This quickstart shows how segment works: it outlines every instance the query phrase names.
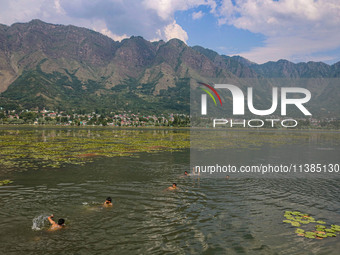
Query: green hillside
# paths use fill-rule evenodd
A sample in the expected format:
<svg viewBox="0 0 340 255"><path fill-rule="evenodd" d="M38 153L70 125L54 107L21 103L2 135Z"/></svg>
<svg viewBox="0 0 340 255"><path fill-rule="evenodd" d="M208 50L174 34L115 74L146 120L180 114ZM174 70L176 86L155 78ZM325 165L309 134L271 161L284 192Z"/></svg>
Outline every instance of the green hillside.
<svg viewBox="0 0 340 255"><path fill-rule="evenodd" d="M206 82L212 84L218 82L226 82L238 85L244 90L251 85L256 93L259 108L266 108L271 102L270 94L272 86L293 86L299 80L298 85L309 89L313 96L309 106L313 112L313 116L340 116L340 88L339 84L340 72L340 62L330 66L322 62L294 63L284 60L270 62L260 65L238 56L228 57L198 46L190 47L180 40L174 39L167 41L149 42L138 36L116 42L101 34L88 29L71 26L48 24L36 19L28 23L18 23L11 26L0 25L0 106L9 109L29 109L42 108L66 110L75 109L88 110L103 109L108 111L127 110L154 113L189 113L190 90L198 82ZM225 104L231 104L230 97L226 94L224 98Z"/></svg>

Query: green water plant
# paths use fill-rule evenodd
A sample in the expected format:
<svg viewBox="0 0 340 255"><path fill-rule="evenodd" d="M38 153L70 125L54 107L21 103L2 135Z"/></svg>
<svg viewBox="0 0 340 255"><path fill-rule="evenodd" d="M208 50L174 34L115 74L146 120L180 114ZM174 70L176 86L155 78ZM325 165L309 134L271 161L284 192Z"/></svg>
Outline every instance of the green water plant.
<svg viewBox="0 0 340 255"><path fill-rule="evenodd" d="M312 239L315 239L317 234L314 232L308 231L307 233L306 231L304 237Z"/></svg>
<svg viewBox="0 0 340 255"><path fill-rule="evenodd" d="M298 222L293 222L295 221L291 222L291 225L297 227L301 226L302 225Z"/></svg>
<svg viewBox="0 0 340 255"><path fill-rule="evenodd" d="M319 233L318 232L316 236L322 238L326 238L327 236L327 234Z"/></svg>
<svg viewBox="0 0 340 255"><path fill-rule="evenodd" d="M13 183L13 181L6 179L8 180L4 180L0 181L0 186L6 185L12 183Z"/></svg>
<svg viewBox="0 0 340 255"><path fill-rule="evenodd" d="M326 227L322 225L315 225L316 228L325 229Z"/></svg>
<svg viewBox="0 0 340 255"><path fill-rule="evenodd" d="M156 153L162 151L173 152L190 148L190 133L186 131L166 130L123 130L109 129L97 130L87 129L71 130L67 129L29 130L6 130L0 130L1 149L0 152L0 167L7 169L5 170L21 171L29 169L48 168L60 168L67 164L79 165L83 165L88 162L92 162L96 159L106 157L133 157L138 156L138 153Z"/></svg>
<svg viewBox="0 0 340 255"><path fill-rule="evenodd" d="M298 228L295 230L295 233L304 233L305 231L305 230Z"/></svg>
<svg viewBox="0 0 340 255"><path fill-rule="evenodd" d="M284 216L287 219L282 222L291 224L291 226L295 227L299 227L302 225L300 224L307 225L313 222L313 224L317 223L314 227L315 231L309 228L308 231L304 229L300 228L296 228L295 233L299 236L311 239L323 239L329 237L335 237L338 235L335 233L340 232L340 226L338 225L331 225L330 229L325 226L326 222L321 220L317 220L313 217L308 214L297 211L285 211Z"/></svg>
<svg viewBox="0 0 340 255"><path fill-rule="evenodd" d="M336 234L332 233L327 233L327 235L326 233L327 237L336 237Z"/></svg>
<svg viewBox="0 0 340 255"><path fill-rule="evenodd" d="M307 220L300 220L299 223L304 224L309 224L311 222Z"/></svg>
<svg viewBox="0 0 340 255"><path fill-rule="evenodd" d="M338 225L331 225L331 229L337 232L340 232L340 226Z"/></svg>

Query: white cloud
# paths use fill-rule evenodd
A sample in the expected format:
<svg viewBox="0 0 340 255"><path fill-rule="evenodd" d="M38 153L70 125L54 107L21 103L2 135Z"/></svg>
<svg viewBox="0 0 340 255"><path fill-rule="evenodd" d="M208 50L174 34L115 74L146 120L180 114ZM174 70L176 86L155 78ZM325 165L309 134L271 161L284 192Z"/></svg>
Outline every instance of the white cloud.
<svg viewBox="0 0 340 255"><path fill-rule="evenodd" d="M186 31L183 30L182 27L177 24L176 21L172 21L174 22L170 24L165 27L163 31L160 30L159 33L160 37L165 37L166 40L169 40L175 38L179 39L185 42L188 40L188 36L186 32Z"/></svg>
<svg viewBox="0 0 340 255"><path fill-rule="evenodd" d="M197 12L192 13L192 19L195 20L202 18L204 15L205 14L201 11Z"/></svg>
<svg viewBox="0 0 340 255"><path fill-rule="evenodd" d="M96 20L94 21L93 21L90 28L93 30L98 32L111 38L116 41L121 41L124 39L128 38L130 37L126 34L119 35L114 33L112 33L112 31L108 29L106 24L104 20Z"/></svg>
<svg viewBox="0 0 340 255"><path fill-rule="evenodd" d="M240 52L236 55L240 55L250 60L252 60L258 63L263 63L269 61L273 61L281 59L288 59L293 62L310 61L331 61L334 57L328 55L324 56L313 56L314 53L325 51L329 49L335 48L339 46L338 42L340 38L336 41L330 40L325 42L324 38L316 39L311 41L310 39L300 38L292 36L293 37L286 37L282 38L280 37L276 37L270 38L265 41L265 46L261 47L257 47L245 52Z"/></svg>
<svg viewBox="0 0 340 255"><path fill-rule="evenodd" d="M184 11L204 5L211 6L212 9L215 5L214 0L144 0L140 1L132 0L71 0L73 1L65 0L0 0L0 23L10 25L16 22L27 22L33 19L40 19L47 22L67 25L70 24L78 26L90 28L102 33L116 40L120 40L133 35L140 35L149 40L156 39L168 40L172 38L178 38L185 41L188 40L188 34L176 21L174 16L176 11ZM200 11L197 15L201 15Z"/></svg>
<svg viewBox="0 0 340 255"><path fill-rule="evenodd" d="M198 7L198 6L205 5L212 5L213 1L203 0L144 0L143 2L146 7L146 8L151 9L157 12L158 16L162 18L163 20L167 20L172 19L175 12L178 11L183 11Z"/></svg>
<svg viewBox="0 0 340 255"><path fill-rule="evenodd" d="M110 37L114 40L116 41L120 41L119 42L127 38L128 38L130 37L126 34L120 35L113 34L111 31L107 30L106 31L102 31L101 33Z"/></svg>
<svg viewBox="0 0 340 255"><path fill-rule="evenodd" d="M60 1L61 0L54 0L55 10L56 8L57 13L64 15L65 13L65 12L61 6Z"/></svg>
<svg viewBox="0 0 340 255"><path fill-rule="evenodd" d="M309 60L313 54L334 49L340 47L340 2L337 0L325 0L321 1L307 0L282 0L278 1L266 0L261 1L251 0L238 0L235 5L229 0L223 0L222 5L216 8L214 12L218 18L219 24L229 24L241 29L249 30L250 32L263 34L267 37L264 46L254 48L249 51L239 53L239 54L256 62L262 63L271 60L276 60L283 58L295 61L304 61Z"/></svg>

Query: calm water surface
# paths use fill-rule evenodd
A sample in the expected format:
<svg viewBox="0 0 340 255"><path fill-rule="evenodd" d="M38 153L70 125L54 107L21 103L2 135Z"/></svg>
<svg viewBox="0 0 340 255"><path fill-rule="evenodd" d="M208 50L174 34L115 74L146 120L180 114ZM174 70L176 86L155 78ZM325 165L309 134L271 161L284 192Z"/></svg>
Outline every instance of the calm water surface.
<svg viewBox="0 0 340 255"><path fill-rule="evenodd" d="M186 150L175 152L139 153L137 157L96 158L83 166L77 165L68 165L59 169L45 168L20 172L0 173L0 179L8 178L14 180L13 184L0 187L0 254L242 254L339 254L340 246L339 237L320 240L311 240L295 236L293 227L282 223L284 210L297 210L311 214L316 218L334 224L340 224L340 180L336 175L332 178L241 178L231 176L229 180L218 176L214 178L202 176L181 178L182 173L190 167L190 151ZM55 232L47 232L48 222L41 219L53 213L57 219L62 217L66 219L67 229ZM265 144L255 153L246 148L241 149L246 161L252 162L261 155L261 150L268 150ZM322 147L333 152L332 157L336 162L339 158L337 143L325 142ZM105 209L100 206L107 196L112 196L114 207ZM174 193L163 191L175 181L180 189ZM33 220L37 221L42 230L32 230ZM299 153L302 148L296 147L295 154L290 147L288 152L293 155ZM318 142L309 146L319 151ZM283 145L275 148L286 149ZM264 161L263 156L258 162Z"/></svg>

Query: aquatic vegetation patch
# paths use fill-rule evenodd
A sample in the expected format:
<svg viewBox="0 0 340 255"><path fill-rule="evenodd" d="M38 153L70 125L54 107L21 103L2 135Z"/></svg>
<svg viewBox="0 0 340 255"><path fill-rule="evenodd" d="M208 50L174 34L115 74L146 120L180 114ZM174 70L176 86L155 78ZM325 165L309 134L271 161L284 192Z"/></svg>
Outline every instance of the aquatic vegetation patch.
<svg viewBox="0 0 340 255"><path fill-rule="evenodd" d="M176 151L188 148L190 147L189 131L167 130L123 130L103 129L99 130L83 129L31 129L29 130L0 130L0 167L6 170L20 170L44 168L59 168L66 164L81 165L92 161L98 157L110 157L133 156L140 152L153 153L160 151Z"/></svg>
<svg viewBox="0 0 340 255"><path fill-rule="evenodd" d="M13 183L13 181L6 179L8 180L4 180L0 181L0 186L1 186Z"/></svg>
<svg viewBox="0 0 340 255"><path fill-rule="evenodd" d="M335 237L340 231L340 225L330 225L330 229L325 226L326 222L321 220L317 220L313 217L308 214L297 211L285 211L284 216L286 219L282 223L287 223L294 227L300 227L302 223L304 225L310 225L305 228L307 229L299 228L295 228L295 233L299 236L311 239L323 239L329 237Z"/></svg>

